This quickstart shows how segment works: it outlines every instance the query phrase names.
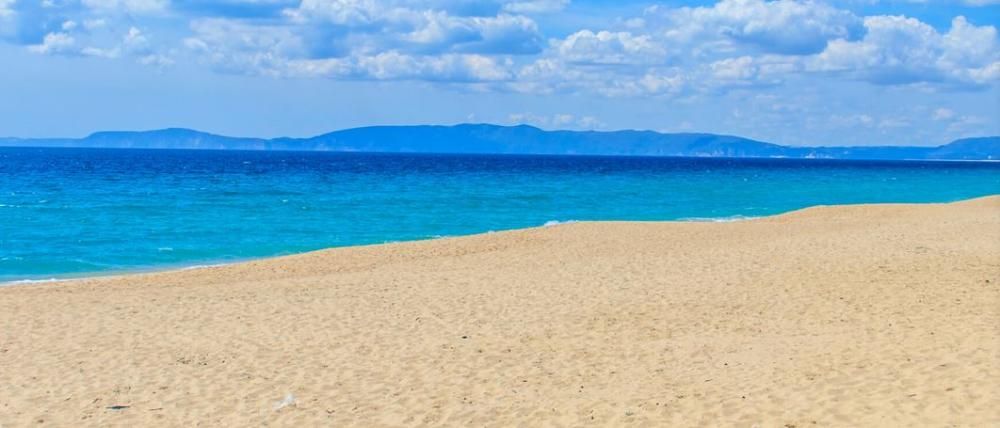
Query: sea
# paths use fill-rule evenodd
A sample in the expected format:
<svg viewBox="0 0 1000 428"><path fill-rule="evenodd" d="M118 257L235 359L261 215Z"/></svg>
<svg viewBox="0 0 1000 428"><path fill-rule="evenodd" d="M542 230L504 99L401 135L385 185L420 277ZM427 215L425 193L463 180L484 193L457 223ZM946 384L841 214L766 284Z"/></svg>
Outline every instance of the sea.
<svg viewBox="0 0 1000 428"><path fill-rule="evenodd" d="M948 202L1000 193L1000 163L896 161L484 155L32 148L0 148L0 282L10 283L218 264L337 247L419 240L591 220L666 221L734 221L777 214L811 206L836 204Z"/></svg>

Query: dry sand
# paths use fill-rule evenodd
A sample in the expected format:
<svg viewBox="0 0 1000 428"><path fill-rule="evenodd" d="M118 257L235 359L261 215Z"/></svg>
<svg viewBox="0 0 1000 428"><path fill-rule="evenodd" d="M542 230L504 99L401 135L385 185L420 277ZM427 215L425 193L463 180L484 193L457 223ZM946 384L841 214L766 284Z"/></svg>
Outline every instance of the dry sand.
<svg viewBox="0 0 1000 428"><path fill-rule="evenodd" d="M221 267L0 288L0 424L4 426L411 426L579 426L583 425L692 426L1000 426L1000 196L946 205L885 205L817 207L775 217L734 223L582 223L440 240L332 250Z"/></svg>

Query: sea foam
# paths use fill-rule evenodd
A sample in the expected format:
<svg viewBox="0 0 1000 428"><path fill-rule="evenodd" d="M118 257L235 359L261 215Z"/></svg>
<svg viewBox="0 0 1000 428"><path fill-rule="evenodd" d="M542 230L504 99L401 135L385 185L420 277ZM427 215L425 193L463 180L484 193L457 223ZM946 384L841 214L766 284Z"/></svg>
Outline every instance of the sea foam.
<svg viewBox="0 0 1000 428"><path fill-rule="evenodd" d="M580 221L576 220L567 220L563 221L557 220L551 220L546 222L541 226L545 227L548 227L560 225L577 223Z"/></svg>
<svg viewBox="0 0 1000 428"><path fill-rule="evenodd" d="M676 221L691 222L714 222L718 223L733 222L743 221L755 219L761 217L750 216L736 215L731 216L719 217L690 217L680 218Z"/></svg>

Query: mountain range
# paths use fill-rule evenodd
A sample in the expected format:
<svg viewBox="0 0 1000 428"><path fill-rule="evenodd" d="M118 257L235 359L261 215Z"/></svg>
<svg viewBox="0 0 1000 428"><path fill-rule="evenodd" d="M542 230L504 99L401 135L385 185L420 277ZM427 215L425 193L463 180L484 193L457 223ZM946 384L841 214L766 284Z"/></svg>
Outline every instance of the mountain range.
<svg viewBox="0 0 1000 428"><path fill-rule="evenodd" d="M549 131L526 125L504 126L485 124L461 124L452 126L378 126L346 129L307 138L248 138L232 137L179 128L134 132L128 131L98 132L79 139L44 139L0 138L0 146L169 149L321 151L415 153L540 154L581 155L716 157L791 158L910 160L1000 160L1000 137L966 138L935 147L901 146L809 147L785 146L734 136L699 133L662 133L650 131Z"/></svg>

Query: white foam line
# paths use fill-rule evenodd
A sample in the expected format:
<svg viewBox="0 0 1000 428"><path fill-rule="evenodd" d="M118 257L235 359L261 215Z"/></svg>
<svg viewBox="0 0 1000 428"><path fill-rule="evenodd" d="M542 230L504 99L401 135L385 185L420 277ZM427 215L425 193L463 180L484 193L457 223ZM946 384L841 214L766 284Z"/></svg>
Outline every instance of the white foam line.
<svg viewBox="0 0 1000 428"><path fill-rule="evenodd" d="M205 264L186 266L178 268L169 269L161 269L139 272L137 273L153 273L166 271L179 270L191 270L211 268L221 267L239 263L252 261L258 259L250 259L241 261L225 263Z"/></svg>
<svg viewBox="0 0 1000 428"><path fill-rule="evenodd" d="M676 221L687 222L714 222L718 223L735 222L757 219L762 217L735 215L736 216L718 217L692 217L680 218Z"/></svg>
<svg viewBox="0 0 1000 428"><path fill-rule="evenodd" d="M37 284L58 282L65 281L69 280L69 278L48 278L44 279L27 279L8 281L0 281L0 287L13 286L20 286Z"/></svg>
<svg viewBox="0 0 1000 428"><path fill-rule="evenodd" d="M0 281L0 287L13 286L19 286L74 281L100 279L130 275L151 274L174 271L183 271L221 267L234 264L253 261L259 259L248 259L224 263L204 264L185 266L166 266L154 268L105 272L97 273L93 275L88 275L72 276L57 278L29 279L24 279L8 281Z"/></svg>
<svg viewBox="0 0 1000 428"><path fill-rule="evenodd" d="M556 226L560 225L577 223L580 221L576 220L567 220L563 221L555 220L551 220L546 222L541 226L546 227Z"/></svg>

